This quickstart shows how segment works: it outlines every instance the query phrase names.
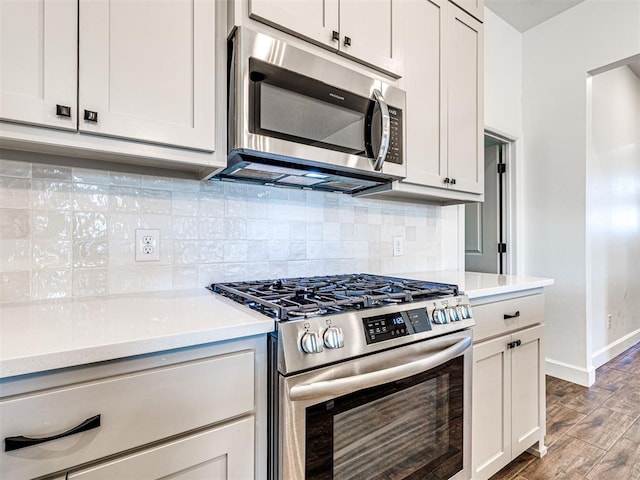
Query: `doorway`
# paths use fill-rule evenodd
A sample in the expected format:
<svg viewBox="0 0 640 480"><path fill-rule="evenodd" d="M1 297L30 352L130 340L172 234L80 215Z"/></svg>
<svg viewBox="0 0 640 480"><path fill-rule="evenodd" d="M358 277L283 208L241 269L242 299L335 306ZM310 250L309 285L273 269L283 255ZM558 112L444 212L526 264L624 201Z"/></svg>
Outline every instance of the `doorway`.
<svg viewBox="0 0 640 480"><path fill-rule="evenodd" d="M509 273L507 258L509 245L507 243L508 232L507 191L507 171L512 141L502 136L485 131L484 142L485 177L485 199L483 203L471 203L465 205L465 270L486 273L505 274Z"/></svg>

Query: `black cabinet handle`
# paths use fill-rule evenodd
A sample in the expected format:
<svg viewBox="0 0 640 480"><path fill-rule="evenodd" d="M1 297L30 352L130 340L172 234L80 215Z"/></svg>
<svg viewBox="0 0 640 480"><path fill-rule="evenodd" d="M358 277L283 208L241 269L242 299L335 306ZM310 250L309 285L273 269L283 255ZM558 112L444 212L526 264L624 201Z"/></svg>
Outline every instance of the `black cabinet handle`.
<svg viewBox="0 0 640 480"><path fill-rule="evenodd" d="M332 41L339 41L339 32L334 30L332 32Z"/></svg>
<svg viewBox="0 0 640 480"><path fill-rule="evenodd" d="M447 177L444 178L444 183L447 184L449 184L451 180Z"/></svg>
<svg viewBox="0 0 640 480"><path fill-rule="evenodd" d="M513 314L504 314L504 318L505 320L519 317L521 312L517 311Z"/></svg>
<svg viewBox="0 0 640 480"><path fill-rule="evenodd" d="M86 110L85 108L84 113L84 120L93 122L97 122L98 120L98 112Z"/></svg>
<svg viewBox="0 0 640 480"><path fill-rule="evenodd" d="M345 36L344 41L344 46L351 46L351 38L347 36Z"/></svg>
<svg viewBox="0 0 640 480"><path fill-rule="evenodd" d="M65 432L53 436L38 438L31 438L23 436L7 437L5 439L5 452L16 450L36 445L86 431L100 427L101 415L99 414L86 420L79 425Z"/></svg>
<svg viewBox="0 0 640 480"><path fill-rule="evenodd" d="M71 117L71 107L57 104L56 107L56 115L59 116L67 117Z"/></svg>
<svg viewBox="0 0 640 480"><path fill-rule="evenodd" d="M456 184L456 179L451 179L450 183L453 185Z"/></svg>
<svg viewBox="0 0 640 480"><path fill-rule="evenodd" d="M508 349L510 349L515 348L521 346L522 343L521 340L516 340L516 341L508 343L507 345Z"/></svg>

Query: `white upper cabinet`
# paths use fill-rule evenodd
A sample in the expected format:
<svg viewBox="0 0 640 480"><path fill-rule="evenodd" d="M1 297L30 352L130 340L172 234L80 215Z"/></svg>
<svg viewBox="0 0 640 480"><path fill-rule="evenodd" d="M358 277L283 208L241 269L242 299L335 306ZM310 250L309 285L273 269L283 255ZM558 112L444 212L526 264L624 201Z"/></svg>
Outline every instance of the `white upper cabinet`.
<svg viewBox="0 0 640 480"><path fill-rule="evenodd" d="M454 2L461 8L479 20L484 22L484 0L455 0Z"/></svg>
<svg viewBox="0 0 640 480"><path fill-rule="evenodd" d="M79 131L212 151L214 150L215 12L214 2L173 0L157 2L122 0L80 0L79 105L81 111Z"/></svg>
<svg viewBox="0 0 640 480"><path fill-rule="evenodd" d="M483 45L482 24L450 2L447 33L448 37L446 54L447 76L447 146L448 168L445 180L450 189L479 194L484 192L483 137L484 122L483 115L483 82L482 73Z"/></svg>
<svg viewBox="0 0 640 480"><path fill-rule="evenodd" d="M402 2L391 0L306 0L302 2L290 0L249 0L249 16L252 18L336 51L342 55L347 56L396 77L400 77L402 68L401 51L392 42L395 25L395 10Z"/></svg>
<svg viewBox="0 0 640 480"><path fill-rule="evenodd" d="M446 119L442 75L442 33L446 24L446 0L408 0L399 4L405 41L405 55L407 59L403 87L406 91L406 139L405 159L407 159L407 180L417 184L440 185L442 180L446 175L447 163L446 158Z"/></svg>
<svg viewBox="0 0 640 480"><path fill-rule="evenodd" d="M0 0L0 119L74 130L77 124L77 30L78 6L76 0Z"/></svg>
<svg viewBox="0 0 640 480"><path fill-rule="evenodd" d="M333 31L338 32L339 28L338 19L339 0L307 0L303 1L289 0L249 0L249 14L253 18L288 32L302 36L314 42L335 48L338 48L338 41L333 39Z"/></svg>

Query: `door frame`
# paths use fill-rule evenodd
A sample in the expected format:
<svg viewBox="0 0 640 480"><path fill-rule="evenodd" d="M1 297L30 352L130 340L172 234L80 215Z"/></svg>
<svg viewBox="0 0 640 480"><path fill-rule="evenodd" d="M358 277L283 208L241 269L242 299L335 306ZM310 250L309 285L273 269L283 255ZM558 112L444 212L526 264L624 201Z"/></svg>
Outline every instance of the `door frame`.
<svg viewBox="0 0 640 480"><path fill-rule="evenodd" d="M522 256L518 253L524 251L521 244L522 234L522 223L518 220L522 218L522 206L518 192L522 192L522 174L519 160L522 150L522 144L520 139L513 135L485 125L484 135L492 138L504 144L504 156L503 161L507 165L504 179L505 183L504 189L505 197L504 202L505 212L503 221L505 222L504 231L504 236L507 246L504 264L504 274L514 275L522 271ZM464 211L459 216L462 246L461 257L461 263L463 266L465 261L464 232Z"/></svg>

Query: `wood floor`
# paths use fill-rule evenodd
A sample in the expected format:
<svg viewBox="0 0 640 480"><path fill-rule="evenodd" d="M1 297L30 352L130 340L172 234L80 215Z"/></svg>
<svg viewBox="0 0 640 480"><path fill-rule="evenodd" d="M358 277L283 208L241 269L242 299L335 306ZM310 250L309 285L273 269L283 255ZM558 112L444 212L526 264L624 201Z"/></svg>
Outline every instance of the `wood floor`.
<svg viewBox="0 0 640 480"><path fill-rule="evenodd" d="M596 384L588 388L547 376L547 433L545 440L549 453L541 459L525 452L491 478L491 480L549 480L553 479L625 480L640 479L640 343L596 370Z"/></svg>

